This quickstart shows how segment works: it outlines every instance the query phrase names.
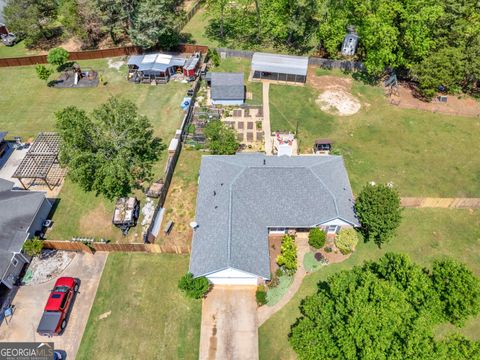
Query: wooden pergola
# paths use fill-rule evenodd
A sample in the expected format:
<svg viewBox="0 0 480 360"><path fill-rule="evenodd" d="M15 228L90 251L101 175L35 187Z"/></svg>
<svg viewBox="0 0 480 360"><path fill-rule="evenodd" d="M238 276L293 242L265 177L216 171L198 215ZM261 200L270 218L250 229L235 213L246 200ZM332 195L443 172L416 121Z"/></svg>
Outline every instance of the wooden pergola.
<svg viewBox="0 0 480 360"><path fill-rule="evenodd" d="M60 136L54 132L41 132L34 141L29 150L14 173L12 177L17 178L25 189L28 189L22 180L25 179L33 179L34 182L39 179L45 182L45 183L51 191L54 185L50 184L48 180L48 176L52 168L55 164L59 164L58 156L60 147Z"/></svg>

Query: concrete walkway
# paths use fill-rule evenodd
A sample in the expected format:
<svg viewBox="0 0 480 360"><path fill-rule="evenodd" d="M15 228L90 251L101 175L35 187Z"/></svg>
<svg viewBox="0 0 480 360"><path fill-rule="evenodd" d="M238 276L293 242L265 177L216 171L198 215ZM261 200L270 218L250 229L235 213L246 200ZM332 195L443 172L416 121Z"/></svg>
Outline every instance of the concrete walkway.
<svg viewBox="0 0 480 360"><path fill-rule="evenodd" d="M423 198L405 197L401 197L401 206L405 207L414 208L441 208L464 209L476 209L480 208L480 198Z"/></svg>
<svg viewBox="0 0 480 360"><path fill-rule="evenodd" d="M299 289L302 283L304 278L307 274L303 262L304 257L310 250L308 242L308 233L297 233L296 239L298 260L299 265L297 270L294 276L293 282L286 293L279 302L272 306L268 306L266 305L259 308L257 316L258 318L258 326L260 326L268 320L272 316L286 305L293 297Z"/></svg>
<svg viewBox="0 0 480 360"><path fill-rule="evenodd" d="M270 122L269 99L269 92L270 82L263 82L263 118L262 127L264 131L265 137L265 151L266 155L272 155L273 151L273 140L271 134L272 134Z"/></svg>
<svg viewBox="0 0 480 360"><path fill-rule="evenodd" d="M202 317L200 341L200 360L259 360L258 344L257 307L255 296L256 286L220 286L216 285L203 301L202 308Z"/></svg>

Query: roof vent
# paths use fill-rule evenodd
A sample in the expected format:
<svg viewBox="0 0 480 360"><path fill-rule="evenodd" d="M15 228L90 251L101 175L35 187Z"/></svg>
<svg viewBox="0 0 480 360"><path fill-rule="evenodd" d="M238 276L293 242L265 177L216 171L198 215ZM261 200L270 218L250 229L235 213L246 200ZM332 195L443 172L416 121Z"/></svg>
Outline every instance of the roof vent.
<svg viewBox="0 0 480 360"><path fill-rule="evenodd" d="M196 230L199 226L197 222L193 221L191 222L190 223L190 227L194 230Z"/></svg>
<svg viewBox="0 0 480 360"><path fill-rule="evenodd" d="M263 159L263 165L266 165L266 159Z"/></svg>
<svg viewBox="0 0 480 360"><path fill-rule="evenodd" d="M213 194L213 196L216 196L216 191L214 189Z"/></svg>

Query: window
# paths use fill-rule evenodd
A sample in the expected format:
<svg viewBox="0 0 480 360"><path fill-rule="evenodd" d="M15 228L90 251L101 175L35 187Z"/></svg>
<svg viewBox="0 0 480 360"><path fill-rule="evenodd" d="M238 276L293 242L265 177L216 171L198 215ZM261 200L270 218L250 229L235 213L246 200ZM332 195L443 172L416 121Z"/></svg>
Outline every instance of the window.
<svg viewBox="0 0 480 360"><path fill-rule="evenodd" d="M336 225L329 225L327 228L327 232L331 234L336 233L337 233L340 227Z"/></svg>
<svg viewBox="0 0 480 360"><path fill-rule="evenodd" d="M13 258L11 262L14 267L16 267L18 264L18 260L15 258Z"/></svg>
<svg viewBox="0 0 480 360"><path fill-rule="evenodd" d="M60 307L62 309L64 309L68 298L69 297L68 293L67 296L66 294L62 300Z"/></svg>

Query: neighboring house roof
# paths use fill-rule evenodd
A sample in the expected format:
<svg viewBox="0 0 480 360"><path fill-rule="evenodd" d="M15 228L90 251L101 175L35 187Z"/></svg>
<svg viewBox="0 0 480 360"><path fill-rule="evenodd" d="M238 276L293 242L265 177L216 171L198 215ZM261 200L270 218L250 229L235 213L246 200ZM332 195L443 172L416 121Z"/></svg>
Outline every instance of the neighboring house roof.
<svg viewBox="0 0 480 360"><path fill-rule="evenodd" d="M211 98L214 100L244 100L245 96L244 79L244 73L213 72L209 77L211 80Z"/></svg>
<svg viewBox="0 0 480 360"><path fill-rule="evenodd" d="M158 54L136 55L130 56L127 63L129 65L133 65L137 66L139 71L157 71L162 72L166 71L169 67L176 66L184 66L186 59L181 57L176 57L172 55L168 54L156 53Z"/></svg>
<svg viewBox="0 0 480 360"><path fill-rule="evenodd" d="M257 52L253 54L252 61L252 70L256 71L300 75L306 76L308 69L308 57L262 53Z"/></svg>
<svg viewBox="0 0 480 360"><path fill-rule="evenodd" d="M45 193L32 191L20 191L12 190L14 183L0 178L0 273L0 279L4 274L10 263L10 260L15 252L20 252L24 242L28 236L27 232L35 219L37 213L45 199Z"/></svg>
<svg viewBox="0 0 480 360"><path fill-rule="evenodd" d="M5 138L8 133L9 132L0 132L0 142L2 142Z"/></svg>
<svg viewBox="0 0 480 360"><path fill-rule="evenodd" d="M342 156L305 156L285 157L267 156L260 154L239 154L232 156L203 156L200 170L199 187L197 195L196 220L198 224L193 237L190 270L195 276L207 275L230 267L270 279L268 239L268 227L312 227L339 218L355 226L359 226L353 207L353 196Z"/></svg>

